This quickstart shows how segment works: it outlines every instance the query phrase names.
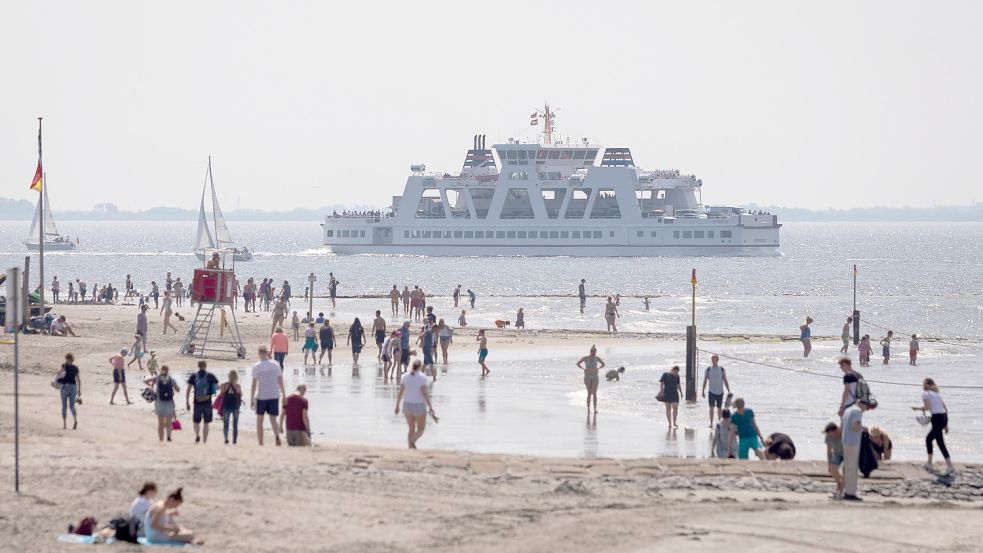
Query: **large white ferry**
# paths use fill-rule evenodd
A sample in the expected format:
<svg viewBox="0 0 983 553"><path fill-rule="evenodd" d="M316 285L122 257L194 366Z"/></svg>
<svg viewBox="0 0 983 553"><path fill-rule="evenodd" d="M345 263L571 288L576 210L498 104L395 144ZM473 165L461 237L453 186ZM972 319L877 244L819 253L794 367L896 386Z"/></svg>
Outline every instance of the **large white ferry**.
<svg viewBox="0 0 983 553"><path fill-rule="evenodd" d="M552 256L779 255L779 223L775 215L730 207L704 206L700 200L702 180L675 170L646 171L636 166L629 148L597 146L584 139L577 143L553 143L554 115L548 106L533 113L531 124L544 120L543 143L524 143L513 139L486 150L484 135L475 136L460 173L427 173L424 165L413 165L402 195L393 197L390 212L343 212L327 216L323 225L324 243L330 251L341 254L381 253L450 256L515 255Z"/></svg>

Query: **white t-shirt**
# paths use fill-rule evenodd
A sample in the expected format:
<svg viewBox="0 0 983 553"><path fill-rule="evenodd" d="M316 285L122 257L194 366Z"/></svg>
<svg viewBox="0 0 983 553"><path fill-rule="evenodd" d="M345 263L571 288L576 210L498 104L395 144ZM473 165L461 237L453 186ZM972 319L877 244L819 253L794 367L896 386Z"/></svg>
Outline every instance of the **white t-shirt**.
<svg viewBox="0 0 983 553"><path fill-rule="evenodd" d="M267 359L258 362L252 368L251 376L257 383L257 392L256 399L261 400L279 399L280 395L280 390L278 380L282 373L278 363L277 362Z"/></svg>
<svg viewBox="0 0 983 553"><path fill-rule="evenodd" d="M710 393L717 395L722 395L724 392L724 385L723 381L725 373L723 367L718 366L716 367L711 366L706 369L706 375L708 379L709 389Z"/></svg>
<svg viewBox="0 0 983 553"><path fill-rule="evenodd" d="M65 330L65 326L60 320L56 319L50 323L50 332L61 332Z"/></svg>
<svg viewBox="0 0 983 553"><path fill-rule="evenodd" d="M928 403L931 414L945 414L946 410L942 399L939 393L931 390L925 390L922 395L922 399Z"/></svg>
<svg viewBox="0 0 983 553"><path fill-rule="evenodd" d="M131 505L130 511L130 515L137 518L142 521L152 504L151 500L143 496L137 496Z"/></svg>
<svg viewBox="0 0 983 553"><path fill-rule="evenodd" d="M402 384L405 390L404 399L405 403L425 403L422 388L428 384L428 379L420 370L415 373L410 373L402 378Z"/></svg>

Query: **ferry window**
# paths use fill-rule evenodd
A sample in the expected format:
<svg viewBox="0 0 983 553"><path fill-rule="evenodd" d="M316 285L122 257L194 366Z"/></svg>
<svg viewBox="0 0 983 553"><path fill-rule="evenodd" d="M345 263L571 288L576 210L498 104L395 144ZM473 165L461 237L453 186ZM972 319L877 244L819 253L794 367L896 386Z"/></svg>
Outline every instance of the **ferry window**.
<svg viewBox="0 0 983 553"><path fill-rule="evenodd" d="M359 236L363 238L365 237L365 231L363 230L361 231L359 231Z"/></svg>
<svg viewBox="0 0 983 553"><path fill-rule="evenodd" d="M494 237L494 232L492 231L486 231L485 236L486 239L493 239Z"/></svg>
<svg viewBox="0 0 983 553"><path fill-rule="evenodd" d="M644 235L644 231L636 231L636 236L639 237L643 237Z"/></svg>
<svg viewBox="0 0 983 553"><path fill-rule="evenodd" d="M618 204L615 191L612 189L603 189L602 187L599 191L591 211L590 218L595 219L614 219L621 218L620 208Z"/></svg>
<svg viewBox="0 0 983 553"><path fill-rule="evenodd" d="M655 231L651 231L650 233L650 237L654 237L653 238L657 236L657 232Z"/></svg>
<svg viewBox="0 0 983 553"><path fill-rule="evenodd" d="M464 231L464 238L473 238L474 236L474 232L472 231Z"/></svg>
<svg viewBox="0 0 983 553"><path fill-rule="evenodd" d="M517 155L515 150L508 150L507 153L507 159L516 159Z"/></svg>
<svg viewBox="0 0 983 553"><path fill-rule="evenodd" d="M700 239L704 238L704 231L694 231L694 238Z"/></svg>
<svg viewBox="0 0 983 553"><path fill-rule="evenodd" d="M560 238L565 239L569 238L569 231L561 231L560 234Z"/></svg>
<svg viewBox="0 0 983 553"><path fill-rule="evenodd" d="M547 174L547 173L542 172L538 172L537 175L540 180L547 180L548 175Z"/></svg>
<svg viewBox="0 0 983 553"><path fill-rule="evenodd" d="M707 234L709 239L713 239L714 237L715 232L713 231L708 231Z"/></svg>
<svg viewBox="0 0 983 553"><path fill-rule="evenodd" d="M586 152L585 150L578 150L574 152L574 159L584 159Z"/></svg>
<svg viewBox="0 0 983 553"><path fill-rule="evenodd" d="M537 151L535 150L529 150L528 153L528 159L532 160L536 158Z"/></svg>
<svg viewBox="0 0 983 553"><path fill-rule="evenodd" d="M516 231L507 231L507 238L513 239L516 238Z"/></svg>
<svg viewBox="0 0 983 553"><path fill-rule="evenodd" d="M421 196L415 215L416 218L445 218L444 206L441 197L440 191L436 188L425 188Z"/></svg>
<svg viewBox="0 0 983 553"><path fill-rule="evenodd" d="M546 208L547 214L550 219L558 219L560 212L560 208L566 193L566 189L541 189L541 194Z"/></svg>
<svg viewBox="0 0 983 553"><path fill-rule="evenodd" d="M517 233L517 237L521 239L527 238L526 237L526 231L518 231Z"/></svg>
<svg viewBox="0 0 983 553"><path fill-rule="evenodd" d="M504 238L505 236L505 231L496 231L496 238Z"/></svg>
<svg viewBox="0 0 983 553"><path fill-rule="evenodd" d="M732 231L721 231L720 233L720 237L723 238L731 238L732 236Z"/></svg>
<svg viewBox="0 0 983 553"><path fill-rule="evenodd" d="M550 150L549 149L547 158L550 159L558 159L559 157L559 150Z"/></svg>
<svg viewBox="0 0 983 553"><path fill-rule="evenodd" d="M525 150L519 150L518 153L518 159L521 160L525 160L527 159L527 155Z"/></svg>
<svg viewBox="0 0 983 553"><path fill-rule="evenodd" d="M539 234L539 238L548 238L548 232L546 231L540 231Z"/></svg>
<svg viewBox="0 0 983 553"><path fill-rule="evenodd" d="M664 190L659 190L657 194L657 199L659 199L664 200L666 197L666 191Z"/></svg>
<svg viewBox="0 0 983 553"><path fill-rule="evenodd" d="M602 238L602 232L600 231L593 231L593 238L598 239Z"/></svg>
<svg viewBox="0 0 983 553"><path fill-rule="evenodd" d="M501 219L532 219L535 217L528 190L521 188L511 188L508 191L500 216Z"/></svg>
<svg viewBox="0 0 983 553"><path fill-rule="evenodd" d="M588 162L592 162L595 158L599 150L593 149L592 150L588 150L585 157Z"/></svg>
<svg viewBox="0 0 983 553"><path fill-rule="evenodd" d="M580 231L572 231L572 238L577 239L578 239L582 236L581 235Z"/></svg>
<svg viewBox="0 0 983 553"><path fill-rule="evenodd" d="M445 190L445 196L450 209L452 218L470 218L470 217L462 188L449 188Z"/></svg>
<svg viewBox="0 0 983 553"><path fill-rule="evenodd" d="M569 201L565 215L565 218L570 219L579 219L583 218L591 191L591 188L572 188L572 195Z"/></svg>
<svg viewBox="0 0 983 553"><path fill-rule="evenodd" d="M341 232L341 236L344 237L349 237L350 233L350 231L348 230L342 230Z"/></svg>
<svg viewBox="0 0 983 553"><path fill-rule="evenodd" d="M584 231L583 234L583 239L586 240L590 240L591 238L591 232L589 231Z"/></svg>
<svg viewBox="0 0 983 553"><path fill-rule="evenodd" d="M538 159L542 160L547 159L547 150L541 149L537 151L536 159Z"/></svg>
<svg viewBox="0 0 983 553"><path fill-rule="evenodd" d="M561 172L557 171L558 172L549 172L548 175L549 175L549 179L554 180L560 180L562 177Z"/></svg>
<svg viewBox="0 0 983 553"><path fill-rule="evenodd" d="M680 232L678 231L674 231L673 233L673 237L677 239L680 237Z"/></svg>
<svg viewBox="0 0 983 553"><path fill-rule="evenodd" d="M636 199L643 200L647 199L651 199L652 195L652 190L636 190Z"/></svg>
<svg viewBox="0 0 983 553"><path fill-rule="evenodd" d="M454 231L454 238L462 238L463 233L461 232L463 231Z"/></svg>
<svg viewBox="0 0 983 553"><path fill-rule="evenodd" d="M409 238L409 231L404 231L404 238Z"/></svg>
<svg viewBox="0 0 983 553"><path fill-rule="evenodd" d="M609 237L613 238L614 236L615 238L615 233L614 231L610 231L609 233Z"/></svg>
<svg viewBox="0 0 983 553"><path fill-rule="evenodd" d="M559 237L558 231L549 231L549 238L553 238L554 239Z"/></svg>
<svg viewBox="0 0 983 553"><path fill-rule="evenodd" d="M334 231L332 230L326 230L326 237L333 237L334 233Z"/></svg>
<svg viewBox="0 0 983 553"><path fill-rule="evenodd" d="M469 188L468 190L471 195L476 217L479 219L486 219L488 214L489 208L494 192L494 188Z"/></svg>
<svg viewBox="0 0 983 553"><path fill-rule="evenodd" d="M427 230L428 231L423 231L423 237L426 238L431 238L431 231Z"/></svg>
<svg viewBox="0 0 983 553"><path fill-rule="evenodd" d="M548 190L543 190L541 191L543 199L546 200L554 200L556 196L556 191L552 189L546 189Z"/></svg>
<svg viewBox="0 0 983 553"><path fill-rule="evenodd" d="M683 238L686 239L692 238L692 231L683 231Z"/></svg>
<svg viewBox="0 0 983 553"><path fill-rule="evenodd" d="M484 231L475 231L475 238L484 238Z"/></svg>
<svg viewBox="0 0 983 553"><path fill-rule="evenodd" d="M563 149L565 150L560 150L559 160L560 159L571 159L572 155L572 151L571 150Z"/></svg>
<svg viewBox="0 0 983 553"><path fill-rule="evenodd" d="M439 231L434 231L433 234L433 238L435 242L440 242L442 239L442 233Z"/></svg>

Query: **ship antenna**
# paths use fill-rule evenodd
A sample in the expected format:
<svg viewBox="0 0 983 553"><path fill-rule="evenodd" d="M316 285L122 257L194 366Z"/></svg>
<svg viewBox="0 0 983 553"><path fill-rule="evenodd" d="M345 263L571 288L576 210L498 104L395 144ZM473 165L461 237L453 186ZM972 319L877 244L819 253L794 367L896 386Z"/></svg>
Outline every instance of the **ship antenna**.
<svg viewBox="0 0 983 553"><path fill-rule="evenodd" d="M542 133L545 144L553 144L553 135L555 131L555 111L551 110L548 103L545 103L543 110L536 110L533 114L531 118L530 124L534 126L538 124L538 120L541 116L544 121L544 129Z"/></svg>

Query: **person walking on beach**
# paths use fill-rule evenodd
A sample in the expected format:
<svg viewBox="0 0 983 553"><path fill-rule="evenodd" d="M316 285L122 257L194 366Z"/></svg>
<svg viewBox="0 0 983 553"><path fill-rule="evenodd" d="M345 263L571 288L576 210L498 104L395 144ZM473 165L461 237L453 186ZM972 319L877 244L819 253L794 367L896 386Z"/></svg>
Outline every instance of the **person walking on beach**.
<svg viewBox="0 0 983 553"><path fill-rule="evenodd" d="M913 334L909 343L909 366L917 366L917 357L920 350L918 338L916 334Z"/></svg>
<svg viewBox="0 0 983 553"><path fill-rule="evenodd" d="M587 299L585 287L586 280L582 278L578 288L579 304L580 310L580 314L584 314L584 312L586 305L586 299Z"/></svg>
<svg viewBox="0 0 983 553"><path fill-rule="evenodd" d="M377 360L381 360L382 356L383 344L386 338L386 321L381 316L381 311L377 310L375 313L375 318L373 322L373 332L378 349Z"/></svg>
<svg viewBox="0 0 983 553"><path fill-rule="evenodd" d="M185 289L180 277L177 277L173 285L173 294L176 306L180 308L183 304L183 300L185 295Z"/></svg>
<svg viewBox="0 0 983 553"><path fill-rule="evenodd" d="M68 286L68 301L73 303L77 301L76 293L74 287L74 283L69 279Z"/></svg>
<svg viewBox="0 0 983 553"><path fill-rule="evenodd" d="M484 329L482 329L477 332L476 340L479 344L478 353L478 361L482 371L482 378L491 373L486 364L486 359L488 355L487 340Z"/></svg>
<svg viewBox="0 0 983 553"><path fill-rule="evenodd" d="M390 336L387 337L382 347L382 354L381 359L383 363L383 368L384 380L388 381L390 377L390 371L395 365L393 355L393 347L394 343L398 343L398 331L393 331Z"/></svg>
<svg viewBox="0 0 983 553"><path fill-rule="evenodd" d="M404 317L410 317L410 309L412 297L412 294L409 290L408 286L404 286L404 289L401 295L401 298L403 306L403 313Z"/></svg>
<svg viewBox="0 0 983 553"><path fill-rule="evenodd" d="M299 334L301 323L301 321L296 310L292 314L291 324L291 328L293 335L294 342L299 340Z"/></svg>
<svg viewBox="0 0 983 553"><path fill-rule="evenodd" d="M612 298L608 295L605 307L605 318L607 325L607 332L612 332L617 333L618 331L616 325L616 319L620 317L617 307Z"/></svg>
<svg viewBox="0 0 983 553"><path fill-rule="evenodd" d="M844 453L842 441L842 432L838 425L834 422L829 422L824 429L825 440L827 455L828 471L833 478L836 485L836 490L833 496L834 499L841 499L844 492L844 482L841 469L844 459Z"/></svg>
<svg viewBox="0 0 983 553"><path fill-rule="evenodd" d="M77 428L77 416L76 403L81 401L81 384L79 368L74 363L74 357L72 353L65 354L65 361L62 365L60 370L56 376L55 381L60 386L59 390L61 405L61 411L63 422L63 429L67 429L67 413L70 409L73 417L73 430Z"/></svg>
<svg viewBox="0 0 983 553"><path fill-rule="evenodd" d="M452 342L453 333L452 328L445 324L444 319L439 319L437 326L437 332L442 358L442 362L445 366L448 362L448 353L449 347Z"/></svg>
<svg viewBox="0 0 983 553"><path fill-rule="evenodd" d="M159 441L163 442L166 434L166 441L171 442L172 426L176 411L174 397L180 390L177 381L170 376L168 365L161 365L159 375L148 377L145 381L146 385L155 391L154 410L158 420L157 426Z"/></svg>
<svg viewBox="0 0 983 553"><path fill-rule="evenodd" d="M650 296L646 294L643 298L643 306L645 311L649 311L650 309Z"/></svg>
<svg viewBox="0 0 983 553"><path fill-rule="evenodd" d="M597 412L597 390L599 383L599 371L605 367L604 361L597 356L597 351L596 346L592 345L587 356L582 357L576 362L576 366L582 370L584 374L584 382L587 393L587 412L590 413L592 399L595 416Z"/></svg>
<svg viewBox="0 0 983 553"><path fill-rule="evenodd" d="M673 366L670 370L662 375L660 379L660 389L658 393L657 398L665 404L667 422L670 429L679 427L677 423L679 401L682 394L678 366Z"/></svg>
<svg viewBox="0 0 983 553"><path fill-rule="evenodd" d="M811 339L811 328L810 326L813 321L811 317L807 316L804 324L800 326L800 340L803 345L803 355L806 359L810 353L812 348Z"/></svg>
<svg viewBox="0 0 983 553"><path fill-rule="evenodd" d="M126 364L126 368L129 368L133 362L138 362L138 368L143 371L142 358L144 356L143 343L142 338L138 335L134 334L134 342L131 348L131 360Z"/></svg>
<svg viewBox="0 0 983 553"><path fill-rule="evenodd" d="M524 324L524 312L522 307L520 307L517 312L514 327L516 329L524 329L525 325Z"/></svg>
<svg viewBox="0 0 983 553"><path fill-rule="evenodd" d="M310 321L305 332L305 341L303 346L304 358L304 365L308 365L308 355L310 354L312 362L316 361L318 345L318 332L313 321Z"/></svg>
<svg viewBox="0 0 983 553"><path fill-rule="evenodd" d="M280 419L280 430L281 434L285 432L288 446L297 447L311 447L311 436L308 412L308 402L305 398L306 390L306 385L300 383L295 392L286 398Z"/></svg>
<svg viewBox="0 0 983 553"><path fill-rule="evenodd" d="M888 365L890 360L891 353L890 352L891 343L893 339L893 331L889 330L886 336L880 340L880 344L882 348L883 365Z"/></svg>
<svg viewBox="0 0 983 553"><path fill-rule="evenodd" d="M277 363L270 360L268 348L260 347L258 353L260 360L252 367L251 404L257 415L256 431L259 445L263 446L263 415L269 415L270 427L274 434L276 446L280 446L281 442L277 418L280 414L280 398L286 398L282 375L282 369Z"/></svg>
<svg viewBox="0 0 983 553"><path fill-rule="evenodd" d="M212 397L217 390L219 382L216 376L207 370L206 361L202 360L198 362L198 371L190 375L187 382L188 386L186 390L186 408L193 413L193 423L195 435L195 443L207 442L209 426L213 419L212 404ZM193 411L190 401L192 390L194 394L194 404ZM200 433L200 426L203 422L203 428Z"/></svg>
<svg viewBox="0 0 983 553"><path fill-rule="evenodd" d="M229 439L230 421L232 430L232 442L234 446L237 442L238 434L238 426L240 410L242 403L242 391L241 386L238 382L238 374L236 370L230 370L228 376L228 380L219 387L219 396L222 400L221 405L220 415L223 421L223 432L226 445L229 443Z"/></svg>
<svg viewBox="0 0 983 553"><path fill-rule="evenodd" d="M437 374L434 368L434 355L433 348L434 344L433 327L429 324L425 324L422 329L417 341L417 343L421 345L423 353L423 368L425 376L428 371L432 374L434 383L437 379Z"/></svg>
<svg viewBox="0 0 983 553"><path fill-rule="evenodd" d="M925 378L923 382L922 405L913 407L912 410L921 410L924 415L927 411L931 416L931 429L926 437L927 461L924 467L928 470L933 470L933 448L932 441L936 442L947 466L946 473L953 473L955 469L944 441L944 434L948 433L948 412L947 407L940 394L938 387L932 378Z"/></svg>
<svg viewBox="0 0 983 553"><path fill-rule="evenodd" d="M758 427L753 410L745 408L745 402L743 398L735 398L734 403L736 411L731 416L731 423L737 433L738 439L738 459L749 459L749 451L753 450L758 458L762 458L761 445L764 441L762 434Z"/></svg>
<svg viewBox="0 0 983 553"><path fill-rule="evenodd" d="M409 367L411 335L410 330L411 321L407 320L403 324L400 330L400 340L399 344L400 348L400 353L399 364L401 368L401 372L405 372Z"/></svg>
<svg viewBox="0 0 983 553"><path fill-rule="evenodd" d="M57 302L61 299L59 298L60 290L60 283L58 279L57 275L55 275L52 280L51 285L51 290L53 302Z"/></svg>
<svg viewBox="0 0 983 553"><path fill-rule="evenodd" d="M870 408L870 399L860 398L843 412L841 421L842 441L844 456L843 467L844 489L843 500L852 501L858 501L862 500L857 495L857 485L859 466L861 439L864 429L862 423L863 412Z"/></svg>
<svg viewBox="0 0 983 553"><path fill-rule="evenodd" d="M364 330L358 317L356 317L349 329L348 335L346 340L346 344L350 344L352 349L353 362L353 366L357 366L360 353L366 341Z"/></svg>
<svg viewBox="0 0 983 553"><path fill-rule="evenodd" d="M134 289L130 274L127 274L125 280L125 288L124 301L128 300L131 297L135 297Z"/></svg>
<svg viewBox="0 0 983 553"><path fill-rule="evenodd" d="M410 293L410 318L414 321L419 321L422 312L420 296L421 292L418 285L415 285L413 290Z"/></svg>
<svg viewBox="0 0 983 553"><path fill-rule="evenodd" d="M422 362L417 360L413 363L410 373L402 378L398 395L396 400L395 415L399 416L401 403L408 427L408 445L410 449L417 449L416 444L423 434L425 429L427 413L434 417L435 423L437 420L427 388L428 384L427 379L421 372Z"/></svg>
<svg viewBox="0 0 983 553"><path fill-rule="evenodd" d="M332 364L332 353L335 340L335 336L329 320L325 319L323 324L318 333L321 349L320 355L318 359L318 365L322 364L325 353L327 353L329 360L329 368Z"/></svg>
<svg viewBox="0 0 983 553"><path fill-rule="evenodd" d="M137 317L136 334L140 336L143 343L143 349L147 350L147 345L146 341L148 329L148 322L146 312L149 308L147 304L142 304Z"/></svg>
<svg viewBox="0 0 983 553"><path fill-rule="evenodd" d="M719 365L719 356L715 354L711 356L711 366L706 369L701 393L702 397L706 397L707 384L709 383L710 392L709 399L709 411L710 427L713 428L714 414L714 407L716 407L718 418L722 416L722 408L725 388L728 393L730 393L729 383L724 368Z"/></svg>
<svg viewBox="0 0 983 553"><path fill-rule="evenodd" d="M731 422L731 414L728 408L721 411L720 418L714 430L711 442L711 457L722 459L732 459L736 457L735 452L735 435L734 428Z"/></svg>
<svg viewBox="0 0 983 553"><path fill-rule="evenodd" d="M109 361L113 369L113 376L114 386L111 394L110 405L115 405L114 400L116 393L121 386L122 388L125 400L127 405L134 403L129 400L125 377L125 358L128 353L127 348L122 348L118 354L111 357Z"/></svg>
<svg viewBox="0 0 983 553"><path fill-rule="evenodd" d="M470 304L471 309L474 309L475 305L476 297L476 293L469 288L467 290L468 299Z"/></svg>
<svg viewBox="0 0 983 553"><path fill-rule="evenodd" d="M269 351L272 351L275 361L279 366L282 373L284 366L284 362L289 350L289 342L287 336L281 327L276 327L272 336Z"/></svg>
<svg viewBox="0 0 983 553"><path fill-rule="evenodd" d="M462 310L460 315L458 319L458 325L462 328L466 327L468 324L466 320L466 311Z"/></svg>
<svg viewBox="0 0 983 553"><path fill-rule="evenodd" d="M843 345L840 350L840 353L846 355L848 351L850 339L851 326L853 321L853 316L846 318L846 322L842 328L841 338Z"/></svg>
<svg viewBox="0 0 983 553"><path fill-rule="evenodd" d="M329 273L329 282L328 286L330 299L332 307L332 309L336 308L337 288L340 283L335 277L333 273Z"/></svg>
<svg viewBox="0 0 983 553"><path fill-rule="evenodd" d="M281 293L280 297L287 306L289 306L292 293L292 289L287 280L284 280L281 289Z"/></svg>
<svg viewBox="0 0 983 553"><path fill-rule="evenodd" d="M163 324L163 330L162 335L165 335L168 328L172 329L176 335L178 331L175 326L170 321L173 313L172 306L173 299L171 297L171 292L165 292L163 301L160 310L164 317Z"/></svg>
<svg viewBox="0 0 983 553"><path fill-rule="evenodd" d="M278 298L275 302L271 317L272 321L271 330L271 334L277 327L282 327L286 317L287 311L287 307L282 298Z"/></svg>
<svg viewBox="0 0 983 553"><path fill-rule="evenodd" d="M841 358L838 362L839 367L843 373L843 391L841 397L841 403L837 414L842 418L845 409L852 405L856 402L858 395L857 388L860 381L864 378L861 374L853 370L850 358Z"/></svg>
<svg viewBox="0 0 983 553"><path fill-rule="evenodd" d="M84 303L85 301L86 291L87 287L86 282L76 278L76 281L81 298L81 302Z"/></svg>
<svg viewBox="0 0 983 553"><path fill-rule="evenodd" d="M159 309L159 300L160 294L159 285L155 281L151 281L151 291L150 296L154 301L154 309ZM84 290L82 294L83 296L83 303L84 301Z"/></svg>
<svg viewBox="0 0 983 553"><path fill-rule="evenodd" d="M461 294L461 284L457 284L455 288L452 293L454 303L454 307L457 308L459 307L459 302Z"/></svg>
<svg viewBox="0 0 983 553"><path fill-rule="evenodd" d="M250 312L251 308L253 312L255 312L256 286L253 278L249 277L247 280L246 284L243 289L244 308L245 312Z"/></svg>
<svg viewBox="0 0 983 553"><path fill-rule="evenodd" d="M391 309L393 318L398 317L399 312L400 298L400 292L399 292L396 284L394 284L392 289L389 294L391 302Z"/></svg>

